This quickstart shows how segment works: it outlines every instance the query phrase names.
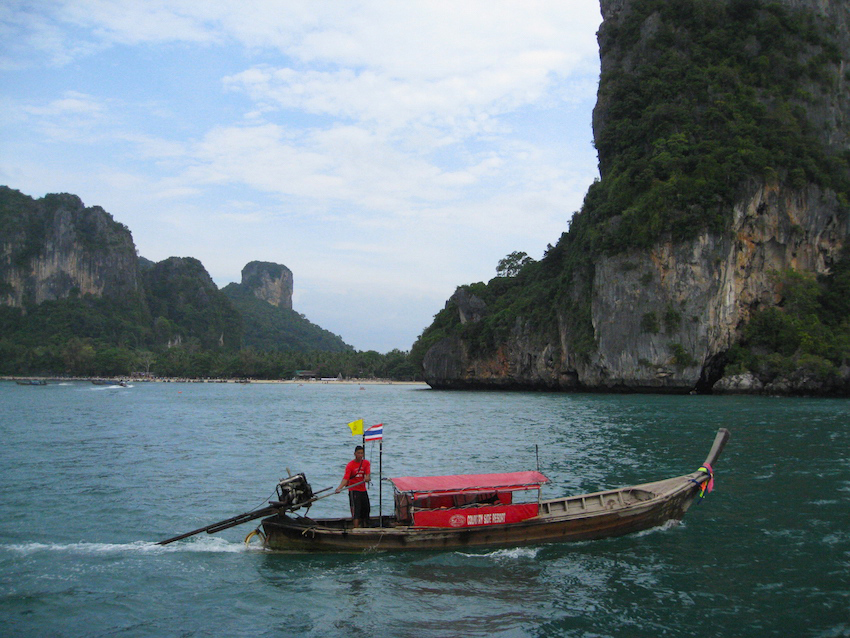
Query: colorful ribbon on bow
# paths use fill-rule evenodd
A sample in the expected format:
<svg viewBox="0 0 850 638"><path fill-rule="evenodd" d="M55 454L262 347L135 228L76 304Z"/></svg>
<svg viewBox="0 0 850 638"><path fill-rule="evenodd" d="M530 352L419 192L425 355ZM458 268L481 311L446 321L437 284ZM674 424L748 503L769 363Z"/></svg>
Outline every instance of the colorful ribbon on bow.
<svg viewBox="0 0 850 638"><path fill-rule="evenodd" d="M699 495L700 500L707 494L711 493L714 487L714 475L712 467L709 463L705 463L699 468L698 472L705 472L709 478L701 483L701 489Z"/></svg>

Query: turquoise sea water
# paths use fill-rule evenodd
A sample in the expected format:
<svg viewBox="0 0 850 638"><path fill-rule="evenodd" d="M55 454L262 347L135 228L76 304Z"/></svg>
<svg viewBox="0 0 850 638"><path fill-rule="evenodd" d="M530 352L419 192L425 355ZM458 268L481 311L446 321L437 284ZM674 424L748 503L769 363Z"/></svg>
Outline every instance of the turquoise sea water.
<svg viewBox="0 0 850 638"><path fill-rule="evenodd" d="M732 397L433 392L423 386L144 384L123 388L75 384L25 387L0 382L0 634L12 636L624 636L850 636L850 401ZM683 524L612 540L489 551L313 556L278 555L242 544L252 524L159 547L154 542L263 505L287 470L305 472L315 490L336 485L356 443L345 424L358 417L385 424L383 476L534 469L538 444L540 469L552 479L543 497L616 487L693 471L702 463L718 427L729 427L733 437L718 464L716 491L689 512ZM317 502L310 515L346 515L347 501L343 494ZM384 513L391 507L391 494L384 484ZM377 475L377 445L368 451ZM377 482L370 491L377 510Z"/></svg>

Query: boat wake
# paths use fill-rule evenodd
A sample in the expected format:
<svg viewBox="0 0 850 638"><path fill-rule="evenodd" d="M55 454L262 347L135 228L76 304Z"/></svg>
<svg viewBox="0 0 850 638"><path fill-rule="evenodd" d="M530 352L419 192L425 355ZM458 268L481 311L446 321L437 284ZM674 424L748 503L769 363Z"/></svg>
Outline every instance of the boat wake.
<svg viewBox="0 0 850 638"><path fill-rule="evenodd" d="M495 550L490 552L473 554L469 553L457 552L463 556L473 558L484 558L509 561L512 560L522 560L535 559L541 547L517 547L515 548L508 548Z"/></svg>
<svg viewBox="0 0 850 638"><path fill-rule="evenodd" d="M132 553L136 553L157 555L162 554L191 552L200 553L241 553L258 551L257 547L248 547L243 542L233 543L220 538L209 537L163 546L149 541L136 541L129 543L90 543L86 542L70 543L40 543L36 542L2 545L0 549L23 556L27 556L42 553L63 553L81 555L98 555Z"/></svg>
<svg viewBox="0 0 850 638"><path fill-rule="evenodd" d="M635 533L634 537L641 537L678 528L684 528L685 524L683 521L677 520L669 520L661 525Z"/></svg>

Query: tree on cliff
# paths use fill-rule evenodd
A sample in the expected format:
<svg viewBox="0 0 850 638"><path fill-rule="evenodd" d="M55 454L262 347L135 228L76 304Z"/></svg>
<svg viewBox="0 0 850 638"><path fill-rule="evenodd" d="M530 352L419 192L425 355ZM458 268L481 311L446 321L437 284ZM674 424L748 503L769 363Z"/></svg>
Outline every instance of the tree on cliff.
<svg viewBox="0 0 850 638"><path fill-rule="evenodd" d="M496 270L497 276L502 277L514 277L527 265L536 261L524 252L518 251L514 251L499 261Z"/></svg>

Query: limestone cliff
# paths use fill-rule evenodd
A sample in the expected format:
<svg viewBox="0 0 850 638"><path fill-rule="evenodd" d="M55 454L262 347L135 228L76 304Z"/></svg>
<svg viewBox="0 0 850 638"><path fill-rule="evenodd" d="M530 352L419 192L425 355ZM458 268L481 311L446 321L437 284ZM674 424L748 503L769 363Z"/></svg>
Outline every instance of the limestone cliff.
<svg viewBox="0 0 850 638"><path fill-rule="evenodd" d="M242 271L242 286L249 288L258 299L265 301L273 306L290 310L292 309L293 275L290 269L283 265L268 262L252 261L245 266Z"/></svg>
<svg viewBox="0 0 850 638"><path fill-rule="evenodd" d="M601 77L593 124L602 180L593 186L569 230L539 264L524 269L515 282L502 279L459 289L420 341L428 347L422 361L427 381L435 388L475 387L660 391L772 390L746 377L720 382L729 351L740 342L754 314L785 303L777 274L789 270L827 276L839 261L850 229L848 218L850 81L850 5L836 0L792 0L772 5L755 0L602 0L603 25L599 30ZM847 392L849 367L843 365L843 378L833 378L830 391ZM811 385L786 386L785 391L811 391Z"/></svg>
<svg viewBox="0 0 850 638"><path fill-rule="evenodd" d="M134 244L130 231L100 207L85 207L77 196L65 194L53 194L34 200L3 185L0 189L0 304L20 308L50 300L63 299L73 295L122 298L139 292L139 274Z"/></svg>
<svg viewBox="0 0 850 638"><path fill-rule="evenodd" d="M595 270L592 318L598 351L589 363L579 368L583 384L607 387L706 389L716 381L719 370L712 364L736 342L754 311L777 304L781 299L774 274L790 269L826 274L838 258L849 231L847 215L841 214L834 194L811 187L800 192L762 184L735 207L732 233L723 236L705 232L692 242L661 242L648 251L625 253L599 261Z"/></svg>

